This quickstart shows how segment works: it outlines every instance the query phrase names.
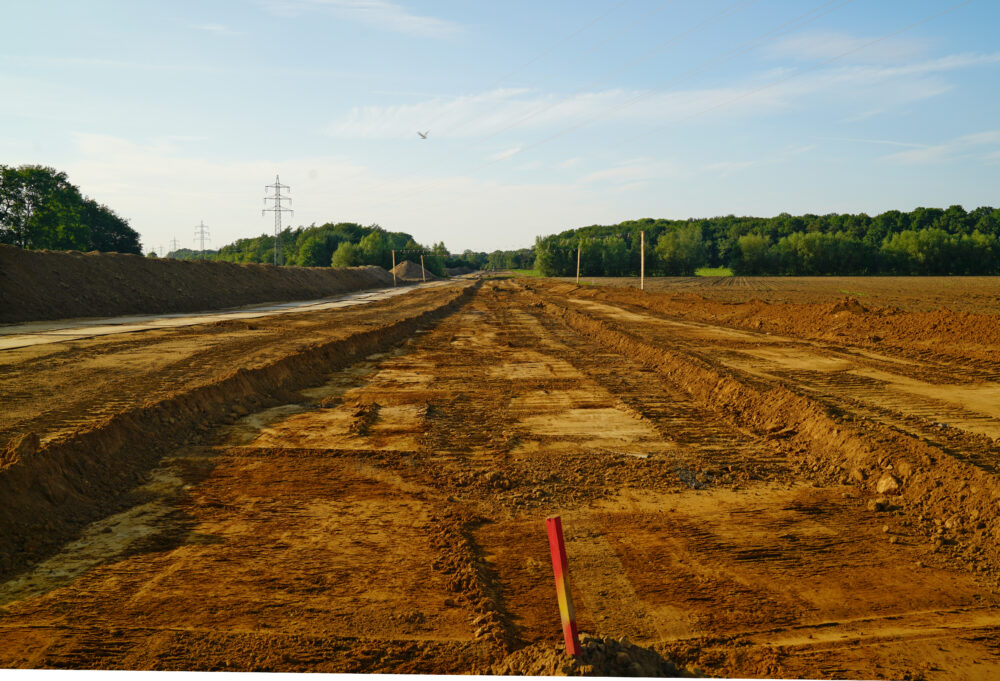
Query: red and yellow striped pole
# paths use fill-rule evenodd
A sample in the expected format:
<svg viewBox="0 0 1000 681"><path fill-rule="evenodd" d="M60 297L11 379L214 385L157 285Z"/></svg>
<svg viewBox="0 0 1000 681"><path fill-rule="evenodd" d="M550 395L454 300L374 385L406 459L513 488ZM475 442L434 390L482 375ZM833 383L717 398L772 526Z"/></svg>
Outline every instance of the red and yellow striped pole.
<svg viewBox="0 0 1000 681"><path fill-rule="evenodd" d="M578 636L570 585L568 566L560 517L556 516L546 520L550 549L556 585L557 595L567 653L572 656L577 656L582 653Z"/></svg>

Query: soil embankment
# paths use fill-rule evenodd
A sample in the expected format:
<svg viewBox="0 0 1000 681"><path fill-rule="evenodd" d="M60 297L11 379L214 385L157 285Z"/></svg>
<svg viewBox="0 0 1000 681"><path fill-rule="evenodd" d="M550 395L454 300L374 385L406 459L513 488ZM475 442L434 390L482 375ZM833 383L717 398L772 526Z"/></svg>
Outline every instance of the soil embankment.
<svg viewBox="0 0 1000 681"><path fill-rule="evenodd" d="M411 261L406 260L396 265L391 271L398 278L404 281L414 282L417 281L433 281L441 279L422 266Z"/></svg>
<svg viewBox="0 0 1000 681"><path fill-rule="evenodd" d="M0 323L127 314L189 312L268 302L303 300L392 285L392 277L381 267L329 268L277 267L269 265L159 259L127 254L44 251L28 251L0 244Z"/></svg>

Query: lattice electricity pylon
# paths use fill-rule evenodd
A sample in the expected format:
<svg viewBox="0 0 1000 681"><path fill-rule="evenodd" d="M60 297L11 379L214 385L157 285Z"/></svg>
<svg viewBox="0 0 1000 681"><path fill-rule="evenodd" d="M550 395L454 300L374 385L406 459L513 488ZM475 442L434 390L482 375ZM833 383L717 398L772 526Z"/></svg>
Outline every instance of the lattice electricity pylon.
<svg viewBox="0 0 1000 681"><path fill-rule="evenodd" d="M272 201L275 203L270 207L266 207L262 211L262 216L267 212L273 212L275 216L275 223L274 264L278 266L278 243L281 231L281 216L283 212L293 213L293 209L281 206L283 201L290 203L292 199L281 194L281 189L290 190L289 186L281 184L278 174L274 185L265 185L265 191L273 191L273 194L264 196L265 207L268 201Z"/></svg>
<svg viewBox="0 0 1000 681"><path fill-rule="evenodd" d="M206 241L210 241L208 226L204 225L202 220L199 225L195 227L195 241L200 244L200 255L203 260L205 257L205 245Z"/></svg>

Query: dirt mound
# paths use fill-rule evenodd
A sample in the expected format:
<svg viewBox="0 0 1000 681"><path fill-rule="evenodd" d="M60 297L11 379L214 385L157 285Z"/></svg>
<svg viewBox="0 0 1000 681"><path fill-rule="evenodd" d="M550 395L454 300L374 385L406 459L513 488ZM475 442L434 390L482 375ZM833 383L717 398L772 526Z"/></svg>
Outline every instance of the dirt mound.
<svg viewBox="0 0 1000 681"><path fill-rule="evenodd" d="M461 267L446 268L446 273L450 276L459 276L473 273L475 270L467 266L459 266Z"/></svg>
<svg viewBox="0 0 1000 681"><path fill-rule="evenodd" d="M582 655L574 658L566 654L562 647L547 643L537 643L516 651L482 672L486 674L540 676L669 677L692 676L683 672L672 662L653 650L632 644L625 638L618 640L611 638L591 637L581 634Z"/></svg>
<svg viewBox="0 0 1000 681"><path fill-rule="evenodd" d="M855 314L864 314L869 312L869 309L862 304L857 298L849 296L827 305L823 306L823 310L829 314L833 314L846 311Z"/></svg>
<svg viewBox="0 0 1000 681"><path fill-rule="evenodd" d="M396 265L391 271L400 279L407 281L423 281L425 273L427 282L441 279L428 270L424 273L425 268L421 268L420 265L408 260L406 260Z"/></svg>
<svg viewBox="0 0 1000 681"><path fill-rule="evenodd" d="M392 285L392 277L380 267L330 268L275 267L268 265L158 259L127 254L48 251L29 251L0 244L0 323L122 314L188 312L260 303L318 298L347 292Z"/></svg>

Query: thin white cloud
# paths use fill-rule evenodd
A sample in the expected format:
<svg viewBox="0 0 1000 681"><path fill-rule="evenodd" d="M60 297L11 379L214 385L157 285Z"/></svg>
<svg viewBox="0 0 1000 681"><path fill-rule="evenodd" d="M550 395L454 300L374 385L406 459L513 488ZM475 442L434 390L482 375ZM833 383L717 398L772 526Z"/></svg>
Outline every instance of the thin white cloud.
<svg viewBox="0 0 1000 681"><path fill-rule="evenodd" d="M909 165L914 165L945 162L961 158L978 158L982 160L990 161L1000 153L1000 129L962 136L937 145L930 145L884 156L883 160Z"/></svg>
<svg viewBox="0 0 1000 681"><path fill-rule="evenodd" d="M831 67L779 82L797 71L782 69L752 75L740 83L722 87L657 92L619 89L581 93L566 97L523 89L499 89L445 99L440 97L409 104L354 107L326 127L326 133L336 138L399 139L411 136L414 129L432 123L436 137L487 137L508 129L547 130L601 120L616 126L661 125L709 113L729 117L766 114L809 106L808 97L834 99L839 107L865 112L851 117L858 120L941 95L953 89L943 74L955 70L1000 63L1000 52L985 54L959 54L902 65L853 65Z"/></svg>
<svg viewBox="0 0 1000 681"><path fill-rule="evenodd" d="M756 166L758 162L752 161L724 161L710 164L705 167L706 171L726 177L740 171Z"/></svg>
<svg viewBox="0 0 1000 681"><path fill-rule="evenodd" d="M260 216L264 187L279 171L282 181L290 186L296 212L287 224L300 225L330 221L377 222L389 229L407 231L423 244L443 240L451 250L517 248L533 243L535 236L595 221L612 222L619 218L599 195L568 183L497 182L460 175L431 177L401 178L377 174L373 169L338 157L311 157L238 161L222 161L196 156L167 141L140 143L100 134L76 134L73 159L43 160L65 170L82 191L129 219L147 247L162 245L177 237L182 246L192 247L194 227L202 218L209 227L213 246L219 246L241 238L269 232L274 225L271 216ZM470 215L476 215L477 230L469 230Z"/></svg>
<svg viewBox="0 0 1000 681"><path fill-rule="evenodd" d="M262 4L273 13L285 16L296 16L317 11L329 13L340 18L387 31L433 38L446 38L462 33L462 27L456 23L438 18L414 14L401 5L385 0L262 0Z"/></svg>
<svg viewBox="0 0 1000 681"><path fill-rule="evenodd" d="M878 139L843 137L821 137L820 139L832 141L864 143L879 145L896 146L910 148L926 148L931 145L909 142L903 142L894 140Z"/></svg>
<svg viewBox="0 0 1000 681"><path fill-rule="evenodd" d="M530 171L537 170L541 168L544 168L546 164L538 160L534 160L515 166L515 170L519 171Z"/></svg>
<svg viewBox="0 0 1000 681"><path fill-rule="evenodd" d="M667 179L684 173L675 164L667 160L640 157L620 162L610 167L589 173L580 178L579 182L585 184L603 183L618 185L637 185Z"/></svg>
<svg viewBox="0 0 1000 681"><path fill-rule="evenodd" d="M413 104L355 107L326 127L326 133L336 138L400 139L412 136L412 130L428 121L434 122L431 128L436 137L474 138L490 135L523 120L516 128L531 130L544 130L569 124L610 111L608 118L613 122L648 123L693 112L706 102L739 91L725 89L692 91L662 94L652 97L641 106L625 107L632 100L644 92L617 89L604 91L579 94L560 102L558 96L521 90L497 90L458 97L448 100L435 99Z"/></svg>
<svg viewBox="0 0 1000 681"><path fill-rule="evenodd" d="M508 159L519 153L523 147L521 144L497 153L493 154L488 157L490 160L497 161Z"/></svg>
<svg viewBox="0 0 1000 681"><path fill-rule="evenodd" d="M872 41L872 37L862 37L836 31L807 31L790 36L773 43L764 51L772 57L789 58L802 61L820 61L832 58L858 48L867 43ZM910 60L924 56L932 46L931 41L921 38L897 36L880 42L850 55L844 58L854 61L889 63Z"/></svg>
<svg viewBox="0 0 1000 681"><path fill-rule="evenodd" d="M192 28L201 31L213 33L221 35L242 35L242 31L237 31L225 25L211 23L209 24L203 24L193 25Z"/></svg>
<svg viewBox="0 0 1000 681"><path fill-rule="evenodd" d="M92 69L99 68L144 71L218 73L222 69L202 64L158 64L135 61L85 57L55 57L31 55L0 55L0 63L7 62L15 65L28 66L44 66L67 67L86 69Z"/></svg>
<svg viewBox="0 0 1000 681"><path fill-rule="evenodd" d="M857 80L881 81L903 76L910 76L940 73L978 66L986 66L1000 63L1000 51L991 53L963 53L896 66L855 66L843 70L844 76Z"/></svg>
<svg viewBox="0 0 1000 681"><path fill-rule="evenodd" d="M766 166L774 166L783 164L798 156L804 155L817 148L817 145L789 145L751 160L728 160L717 161L700 166L697 170L713 176L726 177L751 168Z"/></svg>
<svg viewBox="0 0 1000 681"><path fill-rule="evenodd" d="M790 156L795 156L807 153L817 148L817 145L814 144L810 145L794 145L790 146L784 150L785 155Z"/></svg>
<svg viewBox="0 0 1000 681"><path fill-rule="evenodd" d="M579 156L577 157L569 158L557 164L556 163L556 167L562 169L568 169L573 167L577 165L585 159Z"/></svg>

